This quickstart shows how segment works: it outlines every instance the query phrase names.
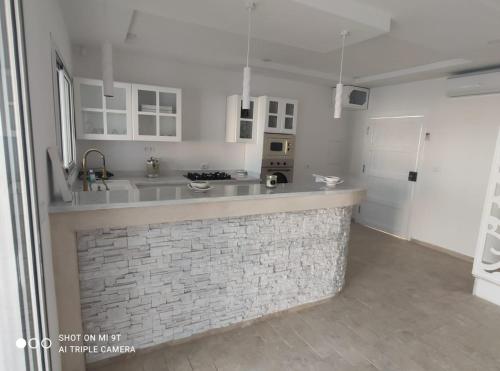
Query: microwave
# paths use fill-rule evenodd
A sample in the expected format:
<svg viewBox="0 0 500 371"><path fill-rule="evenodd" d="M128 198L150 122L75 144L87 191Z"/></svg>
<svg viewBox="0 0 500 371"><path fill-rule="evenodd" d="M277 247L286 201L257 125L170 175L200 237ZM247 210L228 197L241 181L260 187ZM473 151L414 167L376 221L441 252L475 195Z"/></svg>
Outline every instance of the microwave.
<svg viewBox="0 0 500 371"><path fill-rule="evenodd" d="M276 158L283 159L293 159L294 155L295 139L294 135L279 134L271 133L265 133L264 137L264 141L263 158L268 159Z"/></svg>

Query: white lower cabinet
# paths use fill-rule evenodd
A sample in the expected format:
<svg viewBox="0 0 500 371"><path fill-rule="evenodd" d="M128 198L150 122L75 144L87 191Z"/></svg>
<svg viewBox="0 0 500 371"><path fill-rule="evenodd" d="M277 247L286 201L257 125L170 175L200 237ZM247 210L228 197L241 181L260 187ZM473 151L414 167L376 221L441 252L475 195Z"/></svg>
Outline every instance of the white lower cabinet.
<svg viewBox="0 0 500 371"><path fill-rule="evenodd" d="M110 98L103 95L103 84L102 80L75 78L75 101L76 131L77 139L100 140L168 141L182 141L182 93L181 89L119 82L114 82L114 97Z"/></svg>

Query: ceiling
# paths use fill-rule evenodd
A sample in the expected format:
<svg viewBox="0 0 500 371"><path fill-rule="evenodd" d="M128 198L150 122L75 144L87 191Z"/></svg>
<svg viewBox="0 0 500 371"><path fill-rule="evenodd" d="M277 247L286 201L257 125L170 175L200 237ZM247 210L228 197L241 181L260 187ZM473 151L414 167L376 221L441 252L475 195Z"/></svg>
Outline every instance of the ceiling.
<svg viewBox="0 0 500 371"><path fill-rule="evenodd" d="M371 86L443 76L460 71L500 64L500 0L258 0L252 18L251 66L258 72L334 85L338 78L341 41L340 32L344 29L351 31L346 43L345 66L345 81L360 85ZM60 0L72 43L85 47L97 46L104 38L110 39L115 48L231 69L240 69L245 62L247 21L248 13L245 0L77 0Z"/></svg>

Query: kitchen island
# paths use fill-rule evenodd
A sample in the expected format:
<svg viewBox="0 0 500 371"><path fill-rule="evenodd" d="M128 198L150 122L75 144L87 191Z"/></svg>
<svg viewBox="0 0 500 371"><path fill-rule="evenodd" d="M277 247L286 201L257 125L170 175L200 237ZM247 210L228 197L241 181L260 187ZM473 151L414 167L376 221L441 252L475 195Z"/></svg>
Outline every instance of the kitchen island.
<svg viewBox="0 0 500 371"><path fill-rule="evenodd" d="M54 266L60 325L60 333L120 334L118 345L132 346L139 349L190 337L331 297L340 291L343 285L352 206L359 203L365 195L365 190L344 185L331 190L318 183L305 185L283 184L271 190L259 184L216 185L208 193L192 193L184 185L120 191L75 193L73 203L54 203L51 208L51 222ZM84 370L85 361L82 353L65 353L63 357L63 370ZM118 355L113 353L87 353L86 361L91 362ZM92 345L99 342L90 340L85 345Z"/></svg>

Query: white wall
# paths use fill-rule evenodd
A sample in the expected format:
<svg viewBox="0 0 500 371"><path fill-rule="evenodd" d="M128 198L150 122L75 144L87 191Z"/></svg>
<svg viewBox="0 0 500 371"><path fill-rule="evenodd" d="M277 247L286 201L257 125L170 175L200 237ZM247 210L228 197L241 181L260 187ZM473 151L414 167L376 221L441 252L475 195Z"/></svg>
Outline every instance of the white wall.
<svg viewBox="0 0 500 371"><path fill-rule="evenodd" d="M49 190L49 176L46 150L50 146L56 146L56 137L54 104L52 82L52 44L56 45L67 67L71 70L71 48L59 3L55 0L23 0L23 6L25 21L26 42L31 109L34 144L34 151L38 192L39 208L45 277L50 335L53 342L52 350L53 370L61 370L60 359L56 340L58 334L57 313L53 273L49 222L48 221L48 206L50 201Z"/></svg>
<svg viewBox="0 0 500 371"><path fill-rule="evenodd" d="M473 257L484 197L498 129L500 125L500 95L490 95L455 98L447 98L445 94L445 79L430 80L376 88L371 90L369 111L355 113L350 116L351 136L349 173L353 176L359 176L362 162L362 140L367 117L381 116L424 115L424 131L431 133L431 140L424 143L414 201L410 230L412 238L443 247Z"/></svg>
<svg viewBox="0 0 500 371"><path fill-rule="evenodd" d="M111 170L142 170L146 156L144 148L152 145L156 150L156 155L162 158L163 166L172 169L192 169L200 168L201 163L209 163L212 169L235 169L244 167L245 148L243 144L229 144L224 142L225 132L226 97L241 92L242 72L172 61L149 55L143 55L115 50L114 61L115 80L169 86L183 88L183 143L121 142L98 142L78 141L77 147L80 158L84 150L92 146L96 146L104 150ZM331 108L331 92L329 87L301 82L264 76L254 73L252 79L252 96L266 95L299 99L295 176L296 181L310 180L310 174L317 172L327 174L342 174L345 170L347 127L343 121L333 122ZM100 78L101 70L99 49L88 49L84 57L75 48L73 56L74 75L91 78Z"/></svg>

